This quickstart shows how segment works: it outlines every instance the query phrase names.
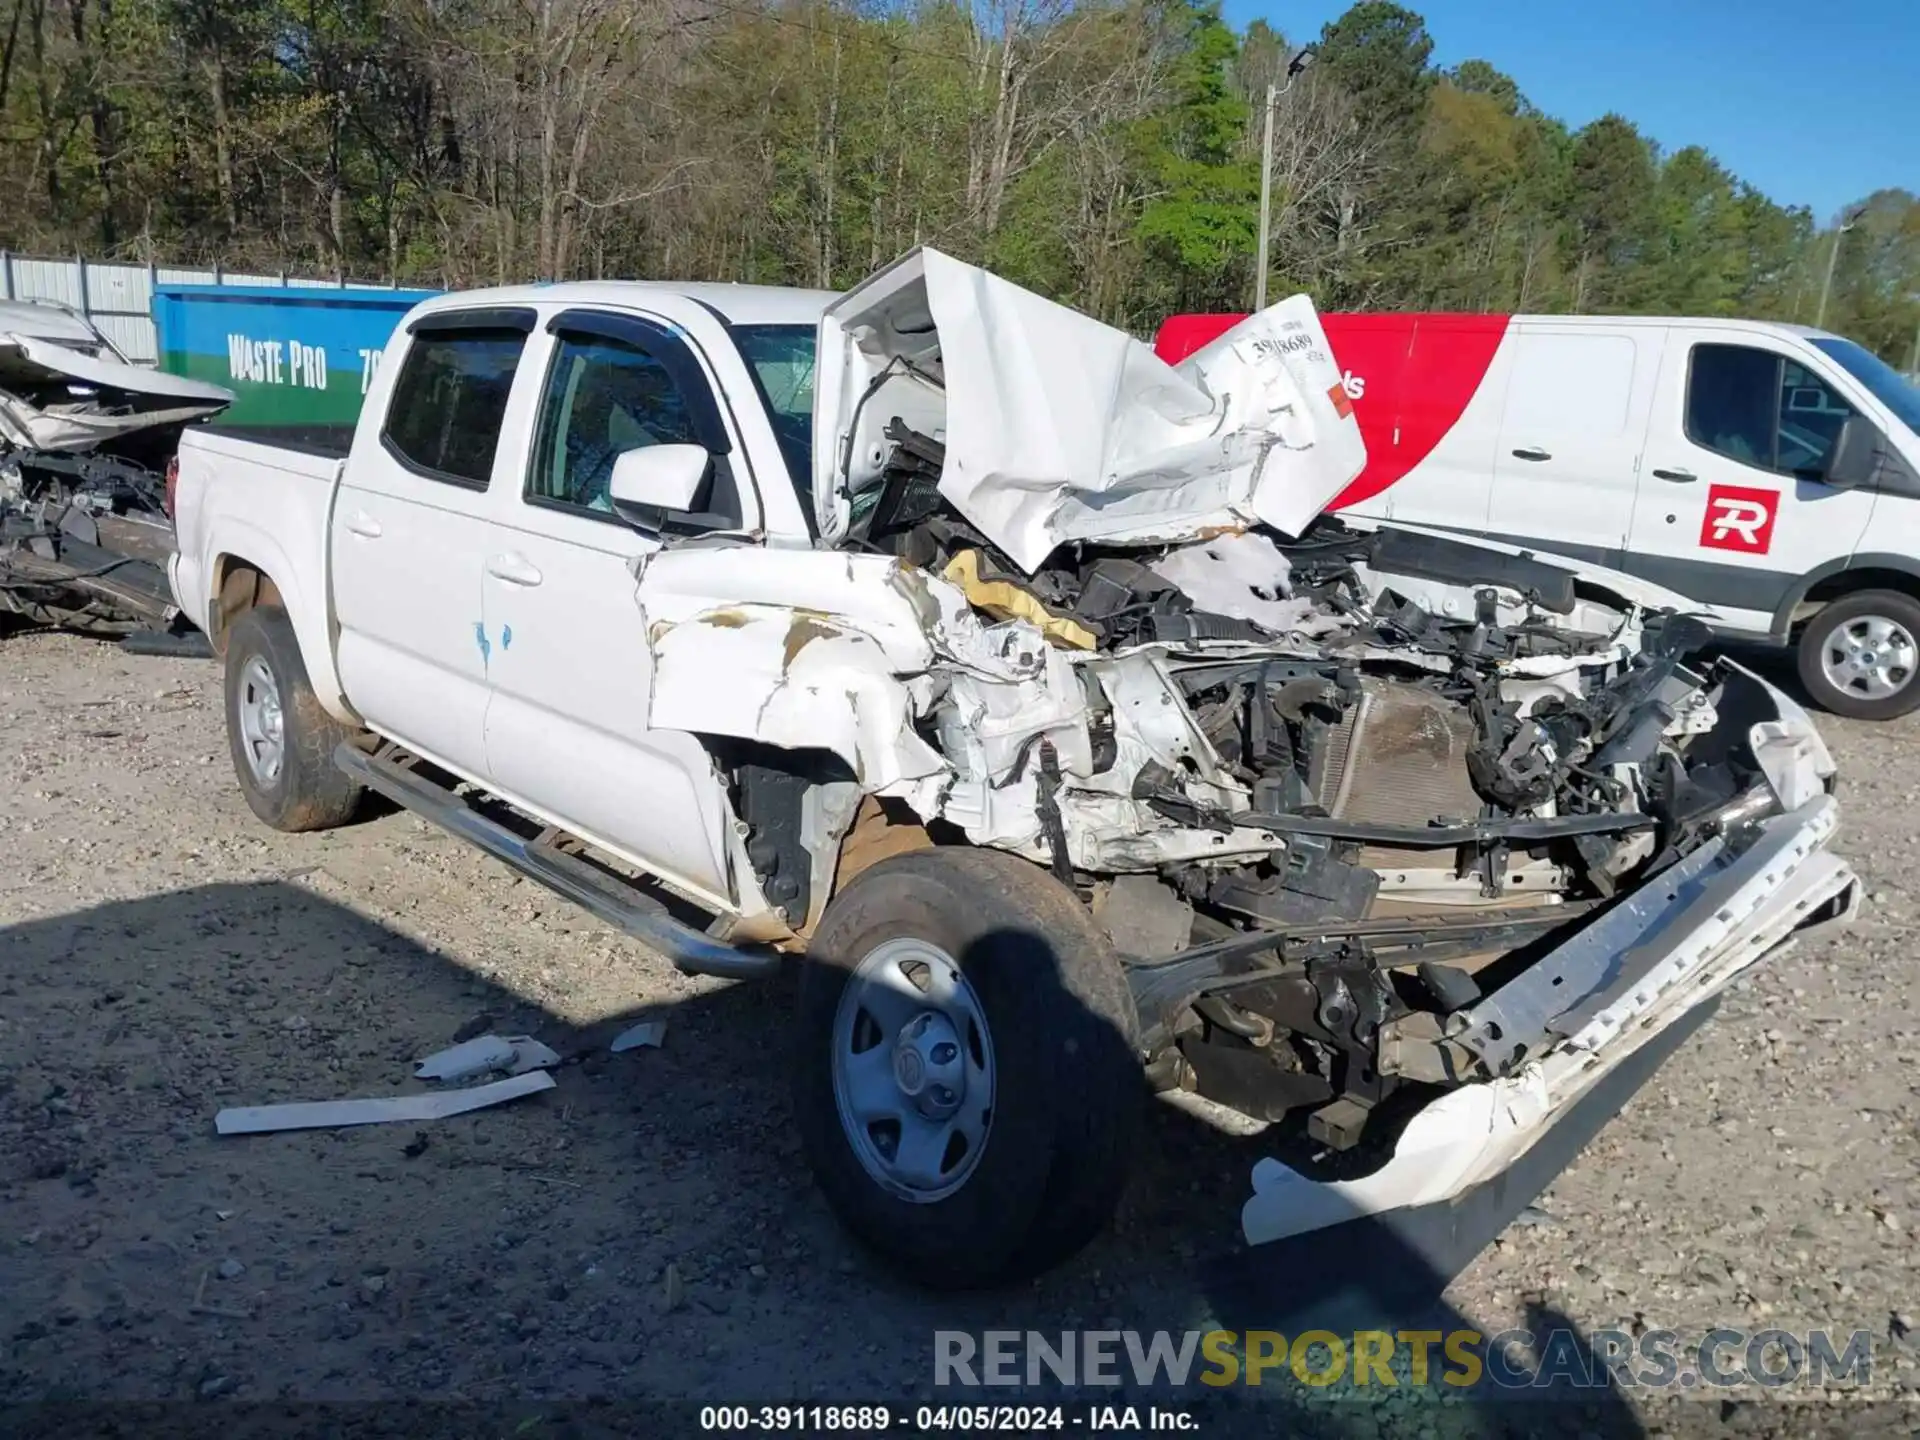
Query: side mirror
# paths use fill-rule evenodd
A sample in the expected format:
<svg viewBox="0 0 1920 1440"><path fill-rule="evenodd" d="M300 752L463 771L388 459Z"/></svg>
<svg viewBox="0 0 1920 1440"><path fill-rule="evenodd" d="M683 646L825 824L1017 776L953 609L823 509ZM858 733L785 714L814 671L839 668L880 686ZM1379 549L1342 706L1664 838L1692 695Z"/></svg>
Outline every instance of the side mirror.
<svg viewBox="0 0 1920 1440"><path fill-rule="evenodd" d="M711 455L702 445L677 443L637 447L621 452L615 459L609 482L609 495L616 512L631 523L656 528L664 512L693 511L711 467Z"/></svg>
<svg viewBox="0 0 1920 1440"><path fill-rule="evenodd" d="M1879 468L1882 438L1871 422L1858 415L1850 415L1840 425L1821 477L1826 484L1841 489L1852 488L1873 483Z"/></svg>

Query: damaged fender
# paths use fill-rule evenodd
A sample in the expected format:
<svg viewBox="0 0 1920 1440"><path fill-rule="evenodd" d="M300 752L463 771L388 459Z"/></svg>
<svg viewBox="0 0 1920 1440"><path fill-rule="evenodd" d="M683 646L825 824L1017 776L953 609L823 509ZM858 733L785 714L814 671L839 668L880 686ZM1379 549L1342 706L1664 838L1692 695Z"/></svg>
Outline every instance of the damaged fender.
<svg viewBox="0 0 1920 1440"><path fill-rule="evenodd" d="M654 670L649 727L761 741L781 748L828 750L849 765L864 792L906 798L923 816L937 813L941 782L952 773L946 760L914 732L913 721L929 710L947 671L993 684L1017 684L1047 673L1052 652L1034 627L1021 620L985 627L959 587L890 557L767 550L742 567L738 550L687 550L652 555L643 566L638 594Z"/></svg>
<svg viewBox="0 0 1920 1440"><path fill-rule="evenodd" d="M947 770L942 757L911 731L915 708L911 691L892 671L885 642L842 617L773 606L741 605L713 610L648 633L655 671L649 727L757 740L786 749L830 750L851 768L863 789L887 794Z"/></svg>

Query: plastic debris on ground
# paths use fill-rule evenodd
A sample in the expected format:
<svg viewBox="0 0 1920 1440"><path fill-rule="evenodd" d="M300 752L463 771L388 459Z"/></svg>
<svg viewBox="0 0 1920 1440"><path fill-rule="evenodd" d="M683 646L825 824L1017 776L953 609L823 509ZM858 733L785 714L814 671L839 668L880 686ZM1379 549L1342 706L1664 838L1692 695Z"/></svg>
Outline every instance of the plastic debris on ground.
<svg viewBox="0 0 1920 1440"><path fill-rule="evenodd" d="M632 1026L615 1037L608 1047L612 1053L619 1053L638 1048L649 1047L658 1048L662 1044L666 1027L664 1021L645 1021Z"/></svg>
<svg viewBox="0 0 1920 1440"><path fill-rule="evenodd" d="M473 1037L420 1060L415 1078L447 1082L460 1081L491 1073L518 1075L531 1070L550 1068L560 1063L560 1056L550 1048L529 1036L502 1037L489 1034Z"/></svg>
<svg viewBox="0 0 1920 1440"><path fill-rule="evenodd" d="M216 1114L216 1132L223 1135L266 1133L300 1129L335 1128L400 1121L418 1122L446 1118L557 1087L553 1076L544 1070L535 1070L466 1089L385 1097L230 1108Z"/></svg>

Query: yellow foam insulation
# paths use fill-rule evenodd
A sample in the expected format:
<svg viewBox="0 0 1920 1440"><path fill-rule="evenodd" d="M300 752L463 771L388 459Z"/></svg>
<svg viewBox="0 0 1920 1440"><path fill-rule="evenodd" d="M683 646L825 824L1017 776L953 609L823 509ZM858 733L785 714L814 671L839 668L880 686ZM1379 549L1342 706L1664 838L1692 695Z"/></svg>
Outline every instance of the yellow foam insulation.
<svg viewBox="0 0 1920 1440"><path fill-rule="evenodd" d="M954 554L942 573L945 579L961 587L971 605L999 619L1022 618L1033 624L1050 640L1064 647L1091 650L1096 646L1096 636L1077 620L1051 614L1035 596L1010 581L982 579L979 572L980 556L978 550L966 549Z"/></svg>

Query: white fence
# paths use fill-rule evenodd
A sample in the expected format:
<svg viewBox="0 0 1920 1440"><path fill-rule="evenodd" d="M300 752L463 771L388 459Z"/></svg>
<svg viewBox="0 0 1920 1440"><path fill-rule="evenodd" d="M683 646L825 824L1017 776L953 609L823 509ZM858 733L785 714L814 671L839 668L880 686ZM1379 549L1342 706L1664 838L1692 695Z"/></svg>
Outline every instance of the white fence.
<svg viewBox="0 0 1920 1440"><path fill-rule="evenodd" d="M277 274L226 271L222 267L202 268L98 262L79 257L54 259L20 256L0 249L0 300L44 300L66 305L86 316L133 362L157 364L158 348L152 309L153 290L159 285L292 286L317 288L390 289L391 285L345 282Z"/></svg>

